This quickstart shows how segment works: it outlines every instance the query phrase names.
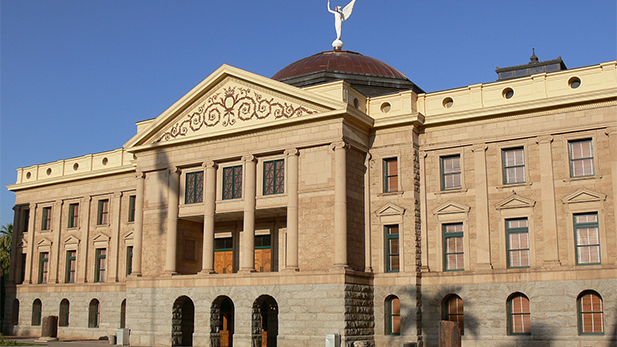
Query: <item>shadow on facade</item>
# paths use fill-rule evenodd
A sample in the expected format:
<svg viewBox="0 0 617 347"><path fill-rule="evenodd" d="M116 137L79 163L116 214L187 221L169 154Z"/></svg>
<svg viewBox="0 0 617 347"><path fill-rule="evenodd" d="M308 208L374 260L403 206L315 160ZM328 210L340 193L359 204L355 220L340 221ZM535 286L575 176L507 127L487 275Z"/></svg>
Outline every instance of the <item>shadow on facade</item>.
<svg viewBox="0 0 617 347"><path fill-rule="evenodd" d="M556 333L554 329L541 323L533 322L532 318L531 335L512 335L508 336L508 342L504 342L498 345L500 347L528 347L547 346L552 345L555 340L554 335L555 337Z"/></svg>

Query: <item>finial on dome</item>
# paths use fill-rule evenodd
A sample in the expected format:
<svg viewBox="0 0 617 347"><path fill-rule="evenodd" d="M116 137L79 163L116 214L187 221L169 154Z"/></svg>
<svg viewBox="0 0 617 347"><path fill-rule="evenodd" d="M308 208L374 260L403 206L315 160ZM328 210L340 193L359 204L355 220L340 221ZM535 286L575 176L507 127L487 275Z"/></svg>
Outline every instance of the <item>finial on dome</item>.
<svg viewBox="0 0 617 347"><path fill-rule="evenodd" d="M530 63L538 63L539 61L538 57L535 54L535 48L532 48L532 52L533 52L532 56L530 58Z"/></svg>
<svg viewBox="0 0 617 347"><path fill-rule="evenodd" d="M339 51L343 48L343 43L341 40L342 26L342 22L350 17L356 0L353 0L342 9L341 10L341 6L336 6L334 11L330 7L330 0L328 0L328 11L334 15L335 19L335 28L337 36L336 40L332 44L335 51Z"/></svg>

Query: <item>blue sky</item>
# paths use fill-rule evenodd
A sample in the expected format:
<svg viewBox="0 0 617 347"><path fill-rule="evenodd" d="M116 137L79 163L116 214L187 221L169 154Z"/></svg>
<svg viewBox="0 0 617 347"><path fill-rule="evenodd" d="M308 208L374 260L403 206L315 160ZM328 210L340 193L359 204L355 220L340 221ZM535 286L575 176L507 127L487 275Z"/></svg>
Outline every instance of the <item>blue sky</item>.
<svg viewBox="0 0 617 347"><path fill-rule="evenodd" d="M16 168L119 148L136 132L135 122L157 116L221 65L226 64L269 77L290 63L309 55L330 49L335 36L333 16L326 10L327 0L294 1L234 0L219 1L203 0L164 1L160 0L56 0L52 1L2 0L0 4L1 17L0 124L0 226L13 221L14 195L3 187L16 182ZM358 0L351 18L343 24L343 48L382 60L396 68L427 92L448 89L496 80L495 68L528 63L533 47L541 61L562 57L569 69L617 59L617 10L615 0L599 0L585 4L579 1L428 1L392 0L378 1ZM332 0L332 6L347 4L336 0Z"/></svg>

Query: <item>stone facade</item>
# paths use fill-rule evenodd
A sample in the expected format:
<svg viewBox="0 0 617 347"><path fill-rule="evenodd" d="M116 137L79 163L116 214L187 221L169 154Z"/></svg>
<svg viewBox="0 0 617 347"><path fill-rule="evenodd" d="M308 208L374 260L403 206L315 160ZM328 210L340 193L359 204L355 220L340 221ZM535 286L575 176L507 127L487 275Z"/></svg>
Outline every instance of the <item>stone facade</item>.
<svg viewBox="0 0 617 347"><path fill-rule="evenodd" d="M41 334L37 316L58 315L69 319L58 331L59 338L98 338L128 327L132 345L256 346L322 346L327 333L340 334L342 346L401 346L414 341L423 346L437 346L439 320L465 319L462 346L529 345L592 346L617 344L617 224L617 61L598 65L430 93L410 90L367 98L343 80L301 89L224 65L158 117L137 123L137 133L122 149L18 169L17 183L8 187L16 193L14 239L4 331L33 337ZM530 303L524 313L511 312L514 297ZM596 303L594 312L580 312L587 295ZM582 320L593 316L595 326L589 335ZM582 158L572 158L574 144L586 149ZM519 332L514 330L514 319L528 319ZM516 165L505 162L505 155L518 154ZM510 221L525 224L514 233ZM515 167L516 179L512 183L508 169Z"/></svg>

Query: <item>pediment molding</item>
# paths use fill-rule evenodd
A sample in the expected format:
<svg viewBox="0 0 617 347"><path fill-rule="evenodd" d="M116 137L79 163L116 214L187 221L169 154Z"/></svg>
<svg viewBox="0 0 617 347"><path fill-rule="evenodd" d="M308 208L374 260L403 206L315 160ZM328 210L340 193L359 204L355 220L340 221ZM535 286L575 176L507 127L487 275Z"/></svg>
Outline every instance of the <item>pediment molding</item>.
<svg viewBox="0 0 617 347"><path fill-rule="evenodd" d="M40 250L48 250L50 249L53 242L49 239L45 237L44 237L39 241L37 243L37 249Z"/></svg>
<svg viewBox="0 0 617 347"><path fill-rule="evenodd" d="M582 188L567 196L562 199L562 203L565 204L580 203L605 201L607 196L607 195L597 192L584 188Z"/></svg>
<svg viewBox="0 0 617 347"><path fill-rule="evenodd" d="M405 208L399 206L392 203L387 203L387 204L383 206L374 213L379 217L386 216L400 216L404 214L405 212Z"/></svg>
<svg viewBox="0 0 617 347"><path fill-rule="evenodd" d="M495 205L495 209L499 210L517 208L533 208L536 203L535 201L524 197L517 194L513 194L508 197L502 200Z"/></svg>
<svg viewBox="0 0 617 347"><path fill-rule="evenodd" d="M93 238L93 244L95 248L107 248L107 246L109 243L110 237L107 235L103 233L99 233L96 237Z"/></svg>
<svg viewBox="0 0 617 347"><path fill-rule="evenodd" d="M245 131L256 128L279 125L283 122L332 111L347 110L347 104L317 94L232 67L227 65L223 65L154 120L144 125L133 138L123 146L127 149L140 146L157 145L184 139L216 137L233 132Z"/></svg>
<svg viewBox="0 0 617 347"><path fill-rule="evenodd" d="M70 236L64 240L64 245L67 246L75 246L75 247L79 246L79 244L81 240L78 238L72 235Z"/></svg>
<svg viewBox="0 0 617 347"><path fill-rule="evenodd" d="M438 215L452 214L461 213L467 213L470 211L471 207L455 202L448 202L433 210L433 214Z"/></svg>

